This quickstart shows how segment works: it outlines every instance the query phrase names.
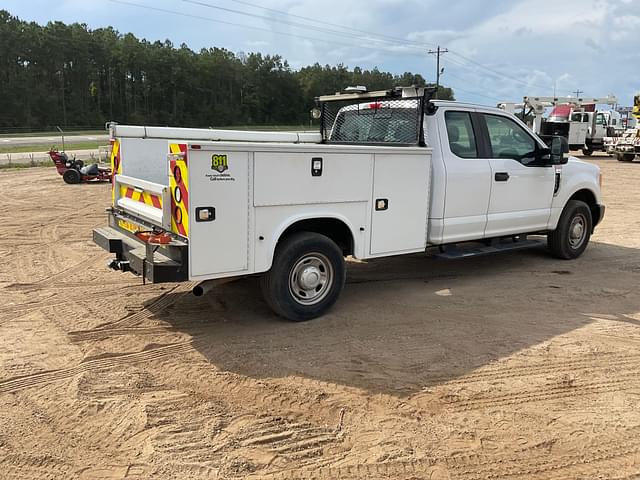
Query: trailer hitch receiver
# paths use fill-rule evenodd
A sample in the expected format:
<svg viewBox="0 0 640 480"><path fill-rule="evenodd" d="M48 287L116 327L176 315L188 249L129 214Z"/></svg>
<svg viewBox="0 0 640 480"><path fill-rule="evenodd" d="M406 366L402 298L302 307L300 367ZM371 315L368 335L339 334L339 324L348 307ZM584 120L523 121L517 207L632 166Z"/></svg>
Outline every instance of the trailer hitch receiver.
<svg viewBox="0 0 640 480"><path fill-rule="evenodd" d="M130 266L130 262L125 260L115 259L111 260L107 266L111 269L116 271L127 272L131 271Z"/></svg>

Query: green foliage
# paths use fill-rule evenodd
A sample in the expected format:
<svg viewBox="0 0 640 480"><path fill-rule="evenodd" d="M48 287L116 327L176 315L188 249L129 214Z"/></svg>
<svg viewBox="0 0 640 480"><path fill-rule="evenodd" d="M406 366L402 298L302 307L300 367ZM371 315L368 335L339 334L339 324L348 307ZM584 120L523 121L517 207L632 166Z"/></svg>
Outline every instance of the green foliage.
<svg viewBox="0 0 640 480"><path fill-rule="evenodd" d="M294 72L283 58L259 53L237 54L218 48L204 49L196 53L183 44L178 49L169 41L152 43L129 34L121 34L110 27L91 30L84 24L67 24L52 21L45 26L23 21L0 9L0 82L3 104L0 114L0 130L26 126L36 129L60 125L66 127L100 125L112 120L120 123L214 127L232 125L307 124L315 96L337 92L350 85L365 85L372 90L401 85L425 85L424 77L409 72L396 76L377 70L348 69L345 65L332 66L316 64ZM439 98L454 98L451 89L441 88Z"/></svg>

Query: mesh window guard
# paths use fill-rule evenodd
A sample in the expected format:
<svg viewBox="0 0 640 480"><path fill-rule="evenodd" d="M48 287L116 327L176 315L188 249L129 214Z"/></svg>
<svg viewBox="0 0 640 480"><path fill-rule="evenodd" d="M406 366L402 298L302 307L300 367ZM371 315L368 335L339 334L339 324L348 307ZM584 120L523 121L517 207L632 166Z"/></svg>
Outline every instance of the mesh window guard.
<svg viewBox="0 0 640 480"><path fill-rule="evenodd" d="M324 143L336 144L413 146L422 144L425 97L408 97L394 96L367 98L360 98L352 96L345 100L340 100L338 95L331 101L320 102L322 111L321 124L322 139Z"/></svg>

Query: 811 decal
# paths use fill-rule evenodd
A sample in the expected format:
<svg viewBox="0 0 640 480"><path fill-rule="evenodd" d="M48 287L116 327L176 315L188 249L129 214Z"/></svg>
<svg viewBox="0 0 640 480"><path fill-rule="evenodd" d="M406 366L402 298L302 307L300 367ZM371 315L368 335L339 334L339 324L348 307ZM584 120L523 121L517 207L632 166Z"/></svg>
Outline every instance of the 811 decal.
<svg viewBox="0 0 640 480"><path fill-rule="evenodd" d="M211 160L211 169L222 173L228 170L228 158L226 154L213 154Z"/></svg>

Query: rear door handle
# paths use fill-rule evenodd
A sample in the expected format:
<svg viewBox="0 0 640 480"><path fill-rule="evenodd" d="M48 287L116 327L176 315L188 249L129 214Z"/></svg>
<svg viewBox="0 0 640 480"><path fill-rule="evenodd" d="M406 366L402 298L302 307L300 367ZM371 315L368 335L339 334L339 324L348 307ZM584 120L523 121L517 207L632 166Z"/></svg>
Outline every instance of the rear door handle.
<svg viewBox="0 0 640 480"><path fill-rule="evenodd" d="M505 172L499 172L495 174L495 181L498 182L504 182L508 181L510 177L509 173Z"/></svg>

